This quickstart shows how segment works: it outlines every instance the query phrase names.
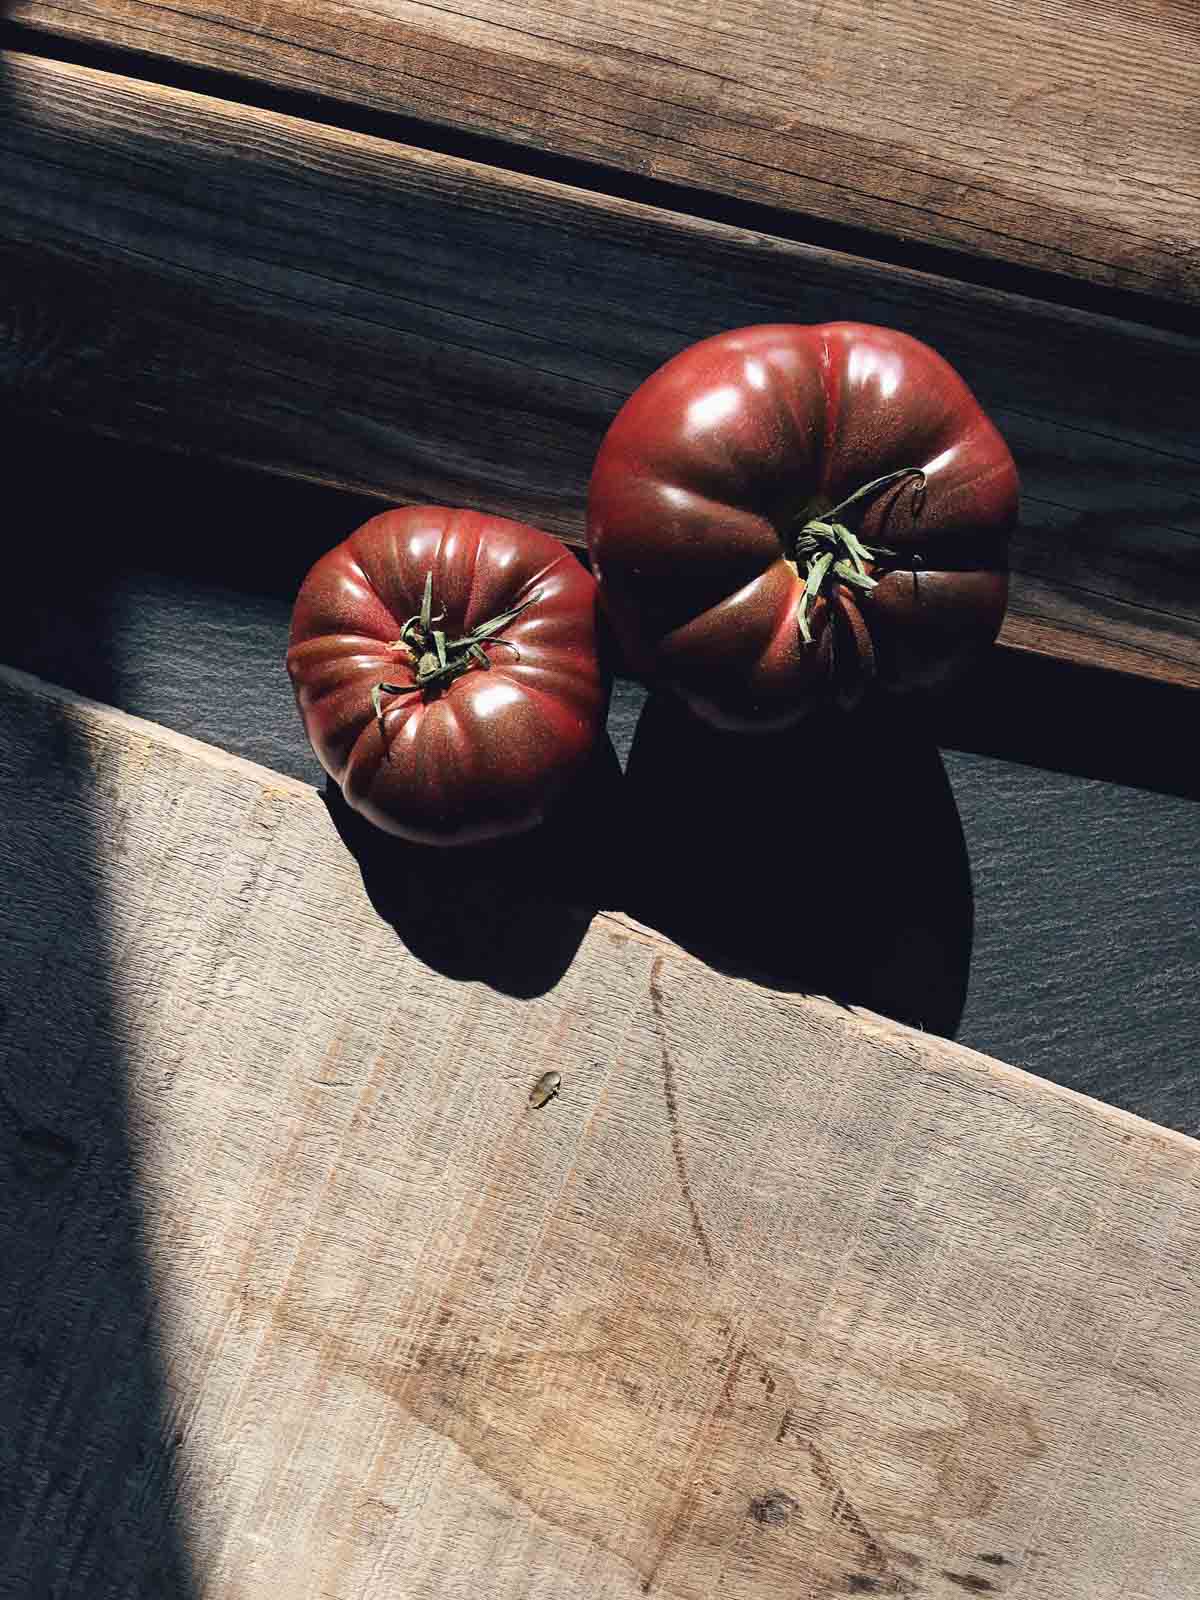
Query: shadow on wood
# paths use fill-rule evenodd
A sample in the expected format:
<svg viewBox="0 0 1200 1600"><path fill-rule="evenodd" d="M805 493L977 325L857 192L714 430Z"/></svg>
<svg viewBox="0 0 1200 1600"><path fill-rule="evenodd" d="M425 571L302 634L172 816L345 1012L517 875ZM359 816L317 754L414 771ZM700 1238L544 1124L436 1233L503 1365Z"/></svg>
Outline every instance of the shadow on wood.
<svg viewBox="0 0 1200 1600"><path fill-rule="evenodd" d="M621 773L612 745L606 740L542 826L528 834L495 845L457 849L420 846L386 835L349 808L332 779L325 785L324 801L340 836L357 861L371 904L415 956L452 978L481 981L502 992L527 999L550 990L567 971L597 908L614 904L612 852L620 836L613 819L619 814Z"/></svg>
<svg viewBox="0 0 1200 1600"><path fill-rule="evenodd" d="M699 724L677 703L663 695L646 702L627 766L629 912L717 965L875 1010L908 1024L949 1036L957 1029L965 1001L974 926L971 881L961 823L935 744L893 705L822 717L786 734L758 737L721 734Z"/></svg>
<svg viewBox="0 0 1200 1600"><path fill-rule="evenodd" d="M152 1271L146 1255L140 1136L127 1074L127 1022L112 1000L113 934L105 873L105 838L96 837L89 803L97 791L115 793L114 780L59 707L35 719L0 690L0 877L6 888L0 903L0 1379L0 1594L75 1600L118 1593L126 1600L191 1600L197 1593L186 1522L189 1511L182 1449L185 1423L167 1397ZM180 1063L161 1059L155 1071L172 1074Z"/></svg>

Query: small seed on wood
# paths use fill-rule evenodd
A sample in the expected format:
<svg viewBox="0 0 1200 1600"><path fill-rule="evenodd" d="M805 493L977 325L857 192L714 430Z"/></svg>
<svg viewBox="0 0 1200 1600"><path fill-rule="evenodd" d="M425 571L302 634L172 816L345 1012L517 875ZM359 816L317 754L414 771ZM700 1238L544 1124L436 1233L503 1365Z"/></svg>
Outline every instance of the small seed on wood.
<svg viewBox="0 0 1200 1600"><path fill-rule="evenodd" d="M556 1071L550 1071L543 1074L534 1085L529 1096L529 1102L532 1106L540 1108L546 1104L559 1093L561 1086L561 1075Z"/></svg>

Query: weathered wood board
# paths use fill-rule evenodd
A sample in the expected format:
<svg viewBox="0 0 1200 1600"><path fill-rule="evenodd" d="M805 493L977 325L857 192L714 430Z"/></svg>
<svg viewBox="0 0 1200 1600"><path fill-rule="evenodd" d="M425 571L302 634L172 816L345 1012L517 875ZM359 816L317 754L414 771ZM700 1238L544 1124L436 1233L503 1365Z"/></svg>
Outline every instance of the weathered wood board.
<svg viewBox="0 0 1200 1600"><path fill-rule="evenodd" d="M447 976L413 956L376 914L318 796L305 786L5 670L0 673L4 993L0 1311L0 1487L18 1515L0 1552L0 1587L72 1578L93 1593L330 1600L662 1596L766 1600L870 1594L1046 1600L1179 1600L1200 1586L1200 1348L1200 1145L964 1050L873 1017L721 975L619 915L596 915L560 981L529 999ZM531 1110L529 1087L551 1068L564 1078L560 1098ZM135 1394L125 1374L140 1360L150 1376Z"/></svg>
<svg viewBox="0 0 1200 1600"><path fill-rule="evenodd" d="M11 330L0 363L3 395L24 410L398 499L473 504L532 521L579 541L590 461L607 425L628 393L656 366L692 340L747 321L857 319L898 326L930 342L961 369L1011 441L1025 485L1006 645L1197 687L1200 678L1200 341L825 251L242 106L64 64L8 56L0 85L5 204L0 223L0 290Z"/></svg>
<svg viewBox="0 0 1200 1600"><path fill-rule="evenodd" d="M720 5L670 5L654 0L476 0L432 6L417 0L230 0L186 10L153 0L12 0L13 18L60 37L88 40L387 111L787 209L815 218L1154 294L1200 300L1196 258L1200 141L1197 89L1200 23L1195 5L1133 0L1058 0L1052 5L993 0L727 0Z"/></svg>

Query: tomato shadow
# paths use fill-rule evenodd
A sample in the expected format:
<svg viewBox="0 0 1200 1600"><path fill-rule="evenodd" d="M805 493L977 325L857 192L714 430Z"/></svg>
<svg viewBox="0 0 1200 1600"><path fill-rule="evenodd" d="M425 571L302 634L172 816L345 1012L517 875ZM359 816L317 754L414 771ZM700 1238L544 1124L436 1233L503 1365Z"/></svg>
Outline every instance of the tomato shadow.
<svg viewBox="0 0 1200 1600"><path fill-rule="evenodd" d="M830 713L785 734L756 737L722 734L700 724L672 697L653 696L642 713L627 764L625 909L715 966L780 986L817 992L944 1036L955 1034L965 1006L973 936L973 896L967 852L957 809L935 742L913 730L906 715L890 704L865 708L852 716Z"/></svg>
<svg viewBox="0 0 1200 1600"><path fill-rule="evenodd" d="M383 833L350 808L335 782L327 780L322 797L342 840L357 862L368 899L410 952L435 970L457 980L478 980L505 994L528 999L551 990L568 970L594 916L612 890L617 842L610 821L620 808L621 770L611 743L606 738L539 828L511 840L469 848L439 848L412 844Z"/></svg>

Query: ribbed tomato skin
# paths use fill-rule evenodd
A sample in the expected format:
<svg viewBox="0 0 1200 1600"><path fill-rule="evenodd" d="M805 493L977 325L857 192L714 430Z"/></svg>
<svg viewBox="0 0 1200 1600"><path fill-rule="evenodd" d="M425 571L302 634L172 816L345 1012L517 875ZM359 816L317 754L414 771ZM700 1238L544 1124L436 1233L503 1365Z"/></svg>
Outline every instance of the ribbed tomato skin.
<svg viewBox="0 0 1200 1600"><path fill-rule="evenodd" d="M896 330L842 321L819 325L758 325L718 335L684 350L647 379L620 410L598 452L589 492L588 542L604 606L634 668L672 688L717 726L746 729L787 727L836 694L868 666L886 688L902 690L941 681L998 634L1007 601L1008 544L1018 511L1018 478L1008 447L960 376L931 348ZM795 621L803 580L783 557L786 528L828 509L868 481L909 466L927 475L923 499L914 478L893 486L854 511L855 529L866 542L891 547L907 571L878 569L879 586L868 593L839 584L811 607L812 645L800 639Z"/></svg>
<svg viewBox="0 0 1200 1600"><path fill-rule="evenodd" d="M597 599L594 579L561 543L539 529L474 511L422 506L388 511L371 519L318 561L306 577L294 605L287 664L308 738L323 767L338 782L349 804L384 831L424 844L478 844L524 831L540 822L560 788L585 761L604 727L608 685L597 656ZM538 595L485 649L490 667L475 666L441 688L383 697L382 726L370 695L375 683L413 684L416 666L409 651L395 646L406 620L419 613L428 573L440 628L452 639Z"/></svg>

